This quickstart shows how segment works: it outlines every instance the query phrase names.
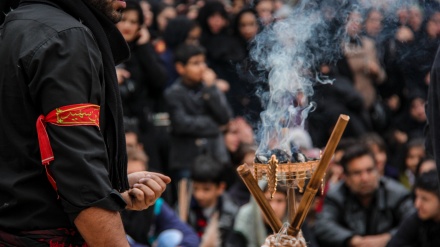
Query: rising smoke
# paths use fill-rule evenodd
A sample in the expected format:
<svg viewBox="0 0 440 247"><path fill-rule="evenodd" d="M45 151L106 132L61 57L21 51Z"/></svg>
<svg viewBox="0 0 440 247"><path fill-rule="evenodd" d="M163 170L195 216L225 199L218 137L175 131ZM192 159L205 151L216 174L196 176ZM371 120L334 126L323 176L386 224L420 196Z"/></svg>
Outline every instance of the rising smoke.
<svg viewBox="0 0 440 247"><path fill-rule="evenodd" d="M313 88L316 83L332 83L333 78L326 78L319 73L320 64L331 64L341 57L341 48L349 39L346 30L347 19L351 11L365 12L368 8L377 7L385 11L384 18L395 18L396 10L403 5L408 5L410 1L392 0L367 0L355 2L348 0L325 0L319 1L303 0L297 1L286 18L276 20L256 36L251 45L250 59L257 64L259 80L267 82L266 90L260 90L259 95L265 110L261 114L261 122L257 134L259 143L258 154L268 154L272 149L284 150L289 156L296 151L289 129L296 128L304 129L305 121L309 112L315 108L314 102L308 102L314 92ZM387 19L387 23L395 23L396 19Z"/></svg>

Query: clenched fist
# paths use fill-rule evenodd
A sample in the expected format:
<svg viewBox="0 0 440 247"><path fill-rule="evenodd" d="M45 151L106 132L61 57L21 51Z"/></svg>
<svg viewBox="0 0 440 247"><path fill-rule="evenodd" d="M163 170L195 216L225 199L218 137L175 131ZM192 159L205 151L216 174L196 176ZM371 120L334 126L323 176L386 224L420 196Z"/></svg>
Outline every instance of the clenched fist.
<svg viewBox="0 0 440 247"><path fill-rule="evenodd" d="M142 171L129 174L128 178L130 186L130 189L122 194L123 197L127 204L126 209L131 210L143 210L154 204L156 200L160 197L165 190L167 184L171 182L171 179L167 176L158 173Z"/></svg>

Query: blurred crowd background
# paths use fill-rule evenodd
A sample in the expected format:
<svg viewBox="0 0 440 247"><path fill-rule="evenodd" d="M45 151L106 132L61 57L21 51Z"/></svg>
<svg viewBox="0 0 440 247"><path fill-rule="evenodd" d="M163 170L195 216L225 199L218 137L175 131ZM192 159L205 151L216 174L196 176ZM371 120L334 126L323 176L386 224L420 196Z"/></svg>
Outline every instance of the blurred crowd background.
<svg viewBox="0 0 440 247"><path fill-rule="evenodd" d="M172 176L174 180L165 196L153 207L145 212L124 215L127 232L134 246L157 244L163 246L259 246L270 231L246 189L234 170L243 163L252 164L256 150L256 132L263 101L256 95L269 89L266 81L253 76L254 63L248 58L253 39L263 30L291 14L298 0L127 0L127 6L117 26L131 49L131 58L116 68L123 105L129 158L129 169L158 171ZM302 231L311 246L360 246L350 242L354 235L369 236L395 231L402 220L415 209L413 187L421 174L435 168L435 163L425 150L424 129L427 119L425 109L431 69L440 41L440 5L435 1L302 1L319 7L327 15L329 25L345 25L346 39L340 41L340 57L334 61L322 64L310 73L334 79L332 84L315 84L315 95L307 101L316 103L316 110L310 113L304 129L291 129L296 146L308 157L319 157L320 151L325 145L339 114L348 114L351 119L326 175L324 194L330 193L334 198L327 200L319 193ZM340 192L339 196L356 195L371 182L375 192L383 185L386 205L380 205L379 215L386 207L392 207L391 214L402 211L401 215L377 217L373 209L380 199L373 196L373 202L360 203L367 216L362 218L357 214L346 216L333 212L334 218L325 213L327 203L343 212L353 210L347 198L335 207L340 197L328 191L340 189L341 183L348 192ZM349 159L356 159L365 154L372 154L373 172L378 174L357 182ZM271 203L280 219L285 219L287 205L285 188L281 185ZM321 228L333 219L341 229L334 234L342 233L339 240L325 234L331 230ZM390 238L386 238L367 246L385 246ZM358 156L344 157L353 147L358 148ZM399 200L395 206L385 198L394 196ZM345 222L346 217L360 222L351 224ZM375 223L369 223L369 218L375 218ZM371 225L385 225L377 229ZM392 186L385 186L391 180ZM399 205L407 205L399 210Z"/></svg>
<svg viewBox="0 0 440 247"><path fill-rule="evenodd" d="M256 246L260 246L270 231L246 189L234 171L242 163L252 164L256 150L256 131L264 102L256 95L269 89L267 82L253 74L254 65L249 55L255 36L278 21L290 15L296 2L278 0L240 1L195 1L179 2L166 0L162 1L139 1L139 7L127 8L118 27L131 47L132 59L117 68L128 130L138 134L138 139L147 155L150 170L158 170L174 177L174 184L165 198L169 205L176 205L177 214L195 230L204 246ZM356 188L345 183L350 180L349 172L340 162L347 148L364 146L373 154L377 174L359 182L358 186L390 179L399 186L384 189L387 195L394 194L403 208L388 205L395 218L366 216L375 218L373 223L354 214L346 216L358 224L387 225L376 230L353 227L339 218L329 219L324 197L318 196L303 231L310 246L359 246L350 243L354 234L376 236L368 246L385 246L391 237L380 235L393 229L394 234L398 226L414 209L410 193L420 173L436 168L431 158L425 151L424 130L426 120L425 105L430 78L430 72L440 40L440 8L436 2L399 2L399 7L392 6L391 1L364 2L336 1L315 2L328 16L329 25L344 25L347 39L340 41L341 56L335 61L321 64L314 73L334 79L332 85L316 83L314 96L307 101L317 103L316 110L310 113L304 129L291 129L295 145L309 157L317 157L327 141L339 114L348 114L351 119L328 171L326 181L326 192L343 184L345 189L356 195ZM280 198L270 201L282 220L286 215L286 195L280 187ZM350 207L349 198L345 198L336 208L345 207ZM182 180L194 181L182 190ZM341 234L340 239L329 237L328 233ZM188 83L192 79L200 82L204 86ZM318 226L329 223L330 229ZM341 228L330 224L333 219ZM217 236L211 225L217 225ZM349 228L352 234L343 235ZM340 12L346 15L342 18L337 16Z"/></svg>

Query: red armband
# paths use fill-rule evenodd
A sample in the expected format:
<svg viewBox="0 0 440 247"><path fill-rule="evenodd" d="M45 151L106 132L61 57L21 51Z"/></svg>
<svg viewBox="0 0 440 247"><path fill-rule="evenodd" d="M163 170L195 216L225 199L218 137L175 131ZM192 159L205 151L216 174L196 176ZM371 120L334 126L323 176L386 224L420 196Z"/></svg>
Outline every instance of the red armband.
<svg viewBox="0 0 440 247"><path fill-rule="evenodd" d="M50 162L54 160L54 157L49 138L46 129L46 123L48 123L59 126L82 126L87 125L100 127L99 126L100 106L93 104L74 104L57 108L48 113L46 116L42 115L38 117L36 125L41 156L41 160L46 169L47 176L53 188L57 191L56 183L47 168Z"/></svg>

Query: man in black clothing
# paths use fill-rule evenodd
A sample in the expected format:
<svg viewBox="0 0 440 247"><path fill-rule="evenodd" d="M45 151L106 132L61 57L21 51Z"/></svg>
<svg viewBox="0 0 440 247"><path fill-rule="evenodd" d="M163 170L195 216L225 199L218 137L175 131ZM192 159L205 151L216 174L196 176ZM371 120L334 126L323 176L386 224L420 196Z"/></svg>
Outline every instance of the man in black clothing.
<svg viewBox="0 0 440 247"><path fill-rule="evenodd" d="M361 246L382 247L386 246L391 237L397 230L398 226L402 220L412 213L413 209L409 191L395 181L386 178L380 175L377 168L374 156L365 145L357 144L346 149L340 162L344 169L345 180L330 189L324 200L322 212L318 216L315 226L315 233L320 246L325 247L357 247Z"/></svg>
<svg viewBox="0 0 440 247"><path fill-rule="evenodd" d="M0 29L0 138L0 237L0 246L128 246L123 229L119 211L125 208L139 210L147 208L160 196L170 179L160 174L142 172L127 176L125 142L120 101L114 65L128 58L129 50L123 38L114 25L120 18L119 10L125 6L125 2L114 0L22 0L18 8L9 13Z"/></svg>
<svg viewBox="0 0 440 247"><path fill-rule="evenodd" d="M436 171L429 171L429 172L421 174L417 180L415 186L415 206L418 211L414 213L403 222L396 234L389 243L388 247L435 247L440 246L440 193L439 184Z"/></svg>

